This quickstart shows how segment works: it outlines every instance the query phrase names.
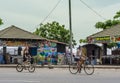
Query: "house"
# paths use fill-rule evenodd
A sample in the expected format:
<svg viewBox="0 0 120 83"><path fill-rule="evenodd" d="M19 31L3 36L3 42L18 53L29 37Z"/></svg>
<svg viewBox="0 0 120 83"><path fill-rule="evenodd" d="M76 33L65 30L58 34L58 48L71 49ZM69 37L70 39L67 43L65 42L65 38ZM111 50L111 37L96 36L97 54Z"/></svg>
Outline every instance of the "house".
<svg viewBox="0 0 120 83"><path fill-rule="evenodd" d="M38 47L36 48L41 47L41 48L43 47L45 51L47 49L48 52L49 51L50 53L51 50L56 49L55 51L57 52L61 52L61 53L65 52L65 48L66 44L62 42L59 42L54 40L50 40L39 36L27 31L17 27L13 25L0 31L0 46L4 47L3 48L3 54L5 59L6 57L10 56L5 53L10 51L7 51L7 48L12 47L14 49L13 47L15 47L15 48L20 46L24 47L26 44L26 43L30 45L31 49L31 55L37 55L37 49L36 51L34 47ZM15 54L12 55L17 55L19 54L16 54L16 51ZM50 49L48 50L48 47ZM17 50L13 50L15 51ZM7 59L6 60L7 62Z"/></svg>
<svg viewBox="0 0 120 83"><path fill-rule="evenodd" d="M114 64L115 64L119 63L120 65L120 59L119 54L113 53L115 54L109 55L107 55L107 44L112 43L117 43L119 47L120 37L120 24L119 24L115 26L113 26L110 28L108 28L97 33L91 35L87 37L88 43L99 43L103 44L103 48L102 51L103 49L102 57L103 61L101 61L105 64L113 64L113 61L116 62L114 61L119 61L115 63Z"/></svg>

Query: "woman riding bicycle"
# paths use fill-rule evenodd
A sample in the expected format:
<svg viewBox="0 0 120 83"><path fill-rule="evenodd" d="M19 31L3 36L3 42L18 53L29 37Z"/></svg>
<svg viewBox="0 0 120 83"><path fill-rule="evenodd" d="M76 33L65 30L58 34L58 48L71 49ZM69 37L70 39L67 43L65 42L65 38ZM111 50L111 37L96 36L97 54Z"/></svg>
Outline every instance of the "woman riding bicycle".
<svg viewBox="0 0 120 83"><path fill-rule="evenodd" d="M31 60L31 57L29 51L29 46L27 44L23 52L23 63L27 64L25 63L27 63L30 58Z"/></svg>

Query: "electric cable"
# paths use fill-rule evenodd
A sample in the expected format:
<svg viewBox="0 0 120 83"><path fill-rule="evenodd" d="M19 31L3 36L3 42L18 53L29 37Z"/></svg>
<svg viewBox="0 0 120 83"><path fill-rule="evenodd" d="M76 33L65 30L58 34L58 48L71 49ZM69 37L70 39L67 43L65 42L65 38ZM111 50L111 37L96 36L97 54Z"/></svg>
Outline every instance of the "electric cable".
<svg viewBox="0 0 120 83"><path fill-rule="evenodd" d="M96 11L91 7L82 0L78 0L85 5L85 6L91 10L97 15L101 18L105 20L107 19L105 18Z"/></svg>
<svg viewBox="0 0 120 83"><path fill-rule="evenodd" d="M44 22L52 13L57 7L62 0L59 0L57 3L49 13L41 22L40 24Z"/></svg>
<svg viewBox="0 0 120 83"><path fill-rule="evenodd" d="M54 11L62 0L59 0L57 3L48 14L40 23L40 24L37 25L37 27L41 25L44 21L48 19L48 18ZM32 29L32 31L33 31L33 30Z"/></svg>

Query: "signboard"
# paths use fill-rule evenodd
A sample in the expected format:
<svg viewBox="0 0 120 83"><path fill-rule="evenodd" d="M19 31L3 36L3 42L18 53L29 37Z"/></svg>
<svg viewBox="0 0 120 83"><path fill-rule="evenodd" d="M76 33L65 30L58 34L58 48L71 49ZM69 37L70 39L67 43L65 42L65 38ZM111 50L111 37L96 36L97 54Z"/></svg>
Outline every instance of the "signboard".
<svg viewBox="0 0 120 83"><path fill-rule="evenodd" d="M118 43L119 42L120 44L120 35L116 35L118 36L111 36L113 37L108 36L98 37L88 37L87 40L88 43L112 43L110 42Z"/></svg>
<svg viewBox="0 0 120 83"><path fill-rule="evenodd" d="M106 36L102 37L95 37L94 39L94 43L110 43L111 39L111 37L109 36Z"/></svg>

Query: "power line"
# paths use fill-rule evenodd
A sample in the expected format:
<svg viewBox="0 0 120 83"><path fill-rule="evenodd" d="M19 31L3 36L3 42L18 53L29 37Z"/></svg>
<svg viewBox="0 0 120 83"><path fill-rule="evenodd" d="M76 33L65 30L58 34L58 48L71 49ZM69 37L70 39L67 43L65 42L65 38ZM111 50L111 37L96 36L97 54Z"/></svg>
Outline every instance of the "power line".
<svg viewBox="0 0 120 83"><path fill-rule="evenodd" d="M53 8L48 14L41 22L40 24L44 22L52 13L57 7L62 0L59 0L55 6Z"/></svg>
<svg viewBox="0 0 120 83"><path fill-rule="evenodd" d="M107 19L105 18L96 11L91 7L82 0L78 0L91 10L97 15L101 18L105 20Z"/></svg>
<svg viewBox="0 0 120 83"><path fill-rule="evenodd" d="M48 14L40 23L40 24L36 25L39 26L41 24L46 20L47 20L47 19L57 7L62 0L59 0L57 3Z"/></svg>

